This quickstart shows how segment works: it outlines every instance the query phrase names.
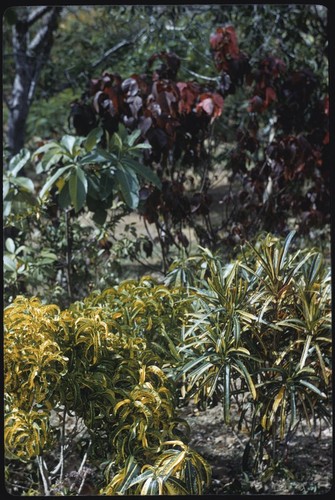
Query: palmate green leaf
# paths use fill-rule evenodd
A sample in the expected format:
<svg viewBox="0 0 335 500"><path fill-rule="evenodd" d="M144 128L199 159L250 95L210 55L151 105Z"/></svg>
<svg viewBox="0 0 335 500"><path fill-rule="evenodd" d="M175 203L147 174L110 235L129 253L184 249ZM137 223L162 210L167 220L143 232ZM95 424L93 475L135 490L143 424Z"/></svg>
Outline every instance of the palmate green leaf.
<svg viewBox="0 0 335 500"><path fill-rule="evenodd" d="M86 200L87 188L88 183L84 172L78 165L72 172L69 179L69 192L71 201L74 207L76 214L84 205Z"/></svg>

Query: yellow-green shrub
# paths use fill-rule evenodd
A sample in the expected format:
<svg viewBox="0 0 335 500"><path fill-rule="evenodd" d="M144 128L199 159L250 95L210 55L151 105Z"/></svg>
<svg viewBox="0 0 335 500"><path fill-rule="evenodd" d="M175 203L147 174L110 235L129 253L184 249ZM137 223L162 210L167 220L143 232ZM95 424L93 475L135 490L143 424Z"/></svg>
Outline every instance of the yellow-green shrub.
<svg viewBox="0 0 335 500"><path fill-rule="evenodd" d="M185 447L189 430L186 422L178 418L176 388L168 370L178 354L174 346L178 343L189 302L181 291L158 284L148 276L138 281L127 281L102 293L94 293L83 301L72 304L68 310L62 311L55 305L44 306L37 298L29 299L20 296L5 310L6 390L7 394L5 443L7 456L26 461L43 455L52 444L49 422L51 410L60 408L83 419L91 439L91 459L105 463L109 472L113 469L113 479L106 475L107 485L101 492L117 492L126 486L117 480L130 462L136 463L136 470L140 475L145 468L155 467L166 452L166 443L176 443ZM157 489L160 494L174 491L172 484L178 483L180 492L201 494L210 482L210 469L204 460L187 448L177 472L172 468L167 469L159 464L160 481L171 486Z"/></svg>

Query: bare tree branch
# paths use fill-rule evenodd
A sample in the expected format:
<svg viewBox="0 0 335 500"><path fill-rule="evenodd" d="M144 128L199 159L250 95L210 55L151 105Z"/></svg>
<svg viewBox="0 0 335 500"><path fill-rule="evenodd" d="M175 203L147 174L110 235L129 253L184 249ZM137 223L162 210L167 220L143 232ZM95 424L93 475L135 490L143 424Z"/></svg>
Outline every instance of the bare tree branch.
<svg viewBox="0 0 335 500"><path fill-rule="evenodd" d="M53 8L50 6L41 6L37 8L29 15L27 20L26 23L28 27L32 26L37 20L44 16L47 12L51 10Z"/></svg>
<svg viewBox="0 0 335 500"><path fill-rule="evenodd" d="M142 35L146 30L146 28L143 28L140 32L135 35L132 39L128 40L124 40L120 42L104 53L104 54L99 60L92 64L92 68L94 69L104 61L111 55L113 54L124 47L131 45L133 45Z"/></svg>
<svg viewBox="0 0 335 500"><path fill-rule="evenodd" d="M50 35L54 29L55 25L55 21L58 14L55 7L50 12L45 21L45 25L39 29L35 36L28 46L28 53L37 52L47 40Z"/></svg>

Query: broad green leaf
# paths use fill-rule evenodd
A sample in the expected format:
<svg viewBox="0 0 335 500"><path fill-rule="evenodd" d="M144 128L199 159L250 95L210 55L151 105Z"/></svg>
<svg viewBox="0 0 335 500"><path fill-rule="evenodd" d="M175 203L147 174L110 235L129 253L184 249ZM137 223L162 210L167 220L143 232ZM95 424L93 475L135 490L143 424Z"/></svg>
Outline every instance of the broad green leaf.
<svg viewBox="0 0 335 500"><path fill-rule="evenodd" d="M40 192L39 197L42 199L44 196L50 189L57 180L59 178L68 170L74 167L75 166L71 164L66 166L65 166L58 169L57 170L48 180L45 184Z"/></svg>
<svg viewBox="0 0 335 500"><path fill-rule="evenodd" d="M79 164L82 165L101 163L105 164L114 163L116 164L117 159L116 156L100 147L97 147L97 148L85 155L79 160Z"/></svg>
<svg viewBox="0 0 335 500"><path fill-rule="evenodd" d="M137 139L138 139L141 134L141 132L138 128L137 130L134 130L127 138L127 142L130 147L132 147Z"/></svg>
<svg viewBox="0 0 335 500"><path fill-rule="evenodd" d="M71 174L69 181L69 189L70 197L76 213L84 206L86 200L87 188L87 180L84 171L78 166Z"/></svg>
<svg viewBox="0 0 335 500"><path fill-rule="evenodd" d="M62 149L58 143L54 141L50 141L45 144L37 149L33 154L33 159L37 156L50 150L54 149L56 154L56 152L60 153Z"/></svg>
<svg viewBox="0 0 335 500"><path fill-rule="evenodd" d="M64 156L64 155L61 151L60 153L55 151L56 150L49 150L44 156L41 162L40 162L43 166L43 167L42 171L46 171L47 172L52 166L56 165L61 161ZM39 173L41 172L36 172Z"/></svg>
<svg viewBox="0 0 335 500"><path fill-rule="evenodd" d="M10 188L10 182L7 180L3 180L3 199L4 201L9 192Z"/></svg>
<svg viewBox="0 0 335 500"><path fill-rule="evenodd" d="M69 181L67 180L59 193L58 201L60 208L64 209L70 206L71 202L71 200L69 188Z"/></svg>
<svg viewBox="0 0 335 500"><path fill-rule="evenodd" d="M103 225L105 223L107 216L107 212L105 209L101 208L102 209L98 208L94 211L93 220L94 222L99 225Z"/></svg>
<svg viewBox="0 0 335 500"><path fill-rule="evenodd" d="M123 143L121 138L119 134L115 132L112 137L112 144L120 151L122 151L123 145Z"/></svg>
<svg viewBox="0 0 335 500"><path fill-rule="evenodd" d="M130 149L130 151L138 149L150 149L153 147L148 143L141 143L139 144L138 144L134 146Z"/></svg>
<svg viewBox="0 0 335 500"><path fill-rule="evenodd" d="M124 200L129 207L133 209L137 208L139 200L139 185L138 180L136 174L127 170L126 171L121 165L117 170L115 174L115 178L117 179L120 189L121 193L123 196Z"/></svg>
<svg viewBox="0 0 335 500"><path fill-rule="evenodd" d="M161 189L162 186L161 181L158 177L156 173L148 167L130 158L125 158L122 160L122 164L126 166L128 168L130 168L135 171L137 175L150 182L154 185Z"/></svg>
<svg viewBox="0 0 335 500"><path fill-rule="evenodd" d="M103 201L107 199L111 194L113 190L114 184L114 176L115 172L116 171L112 170L107 169L109 170L104 170L101 174L99 190L99 195L100 193L99 199L103 200Z"/></svg>
<svg viewBox="0 0 335 500"><path fill-rule="evenodd" d="M60 143L71 155L73 155L74 149L74 147L77 141L77 139L75 136L69 135L64 135L61 140Z"/></svg>
<svg viewBox="0 0 335 500"><path fill-rule="evenodd" d="M30 158L30 151L25 148L24 147L21 151L12 158L11 159L9 163L9 168L13 176L16 176L18 173L25 165L29 160Z"/></svg>
<svg viewBox="0 0 335 500"><path fill-rule="evenodd" d="M12 203L9 201L5 201L3 205L3 217L7 217L11 214L12 210Z"/></svg>
<svg viewBox="0 0 335 500"><path fill-rule="evenodd" d="M9 257L6 255L5 254L3 258L4 262L4 269L12 272L16 272L16 265L14 261Z"/></svg>
<svg viewBox="0 0 335 500"><path fill-rule="evenodd" d="M29 192L34 192L34 184L32 180L28 178L24 177L15 177L17 178L13 178L11 181L14 185L18 186L23 189Z"/></svg>
<svg viewBox="0 0 335 500"><path fill-rule="evenodd" d="M15 254L15 244L12 238L7 238L5 242L5 246L9 253Z"/></svg>
<svg viewBox="0 0 335 500"><path fill-rule="evenodd" d="M86 151L91 152L92 150L100 140L103 134L103 129L99 127L97 127L90 131L84 143L84 148L85 146Z"/></svg>

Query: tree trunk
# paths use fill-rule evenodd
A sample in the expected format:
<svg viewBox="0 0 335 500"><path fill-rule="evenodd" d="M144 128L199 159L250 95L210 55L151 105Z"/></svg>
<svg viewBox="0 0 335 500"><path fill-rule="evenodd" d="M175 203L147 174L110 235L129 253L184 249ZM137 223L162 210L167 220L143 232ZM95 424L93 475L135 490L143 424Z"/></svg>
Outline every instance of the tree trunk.
<svg viewBox="0 0 335 500"><path fill-rule="evenodd" d="M42 6L44 7L28 8L20 11L20 16L13 27L12 40L15 65L15 74L9 106L8 133L8 146L11 157L18 153L24 145L26 122L29 110L33 100L37 83L42 67L46 63L50 53L53 42L53 33L57 28L59 16L61 11L61 7L54 7ZM30 40L32 28L40 20L44 21L37 29L31 41Z"/></svg>

